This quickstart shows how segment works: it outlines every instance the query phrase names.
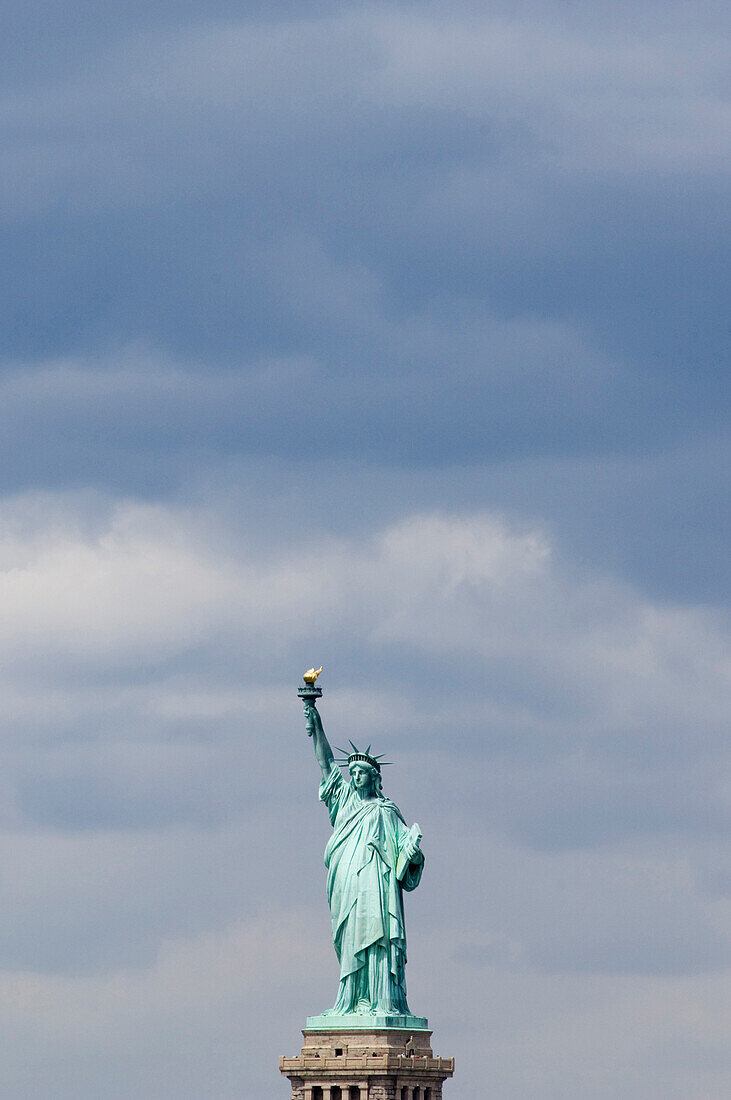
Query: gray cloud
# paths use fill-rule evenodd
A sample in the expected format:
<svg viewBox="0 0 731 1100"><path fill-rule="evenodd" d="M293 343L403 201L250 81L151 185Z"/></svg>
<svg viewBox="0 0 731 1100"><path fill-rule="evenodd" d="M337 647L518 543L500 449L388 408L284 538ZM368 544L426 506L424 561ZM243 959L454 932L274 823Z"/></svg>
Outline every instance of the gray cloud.
<svg viewBox="0 0 731 1100"><path fill-rule="evenodd" d="M59 184L86 201L134 202L152 189L167 199L186 174L190 185L216 191L223 181L211 162L223 167L228 186L233 172L245 191L248 173L240 178L241 154L256 144L255 172L260 175L273 167L268 157L287 157L310 141L344 141L343 155L377 158L374 123L388 133L388 113L403 127L413 111L437 111L436 120L458 110L469 124L480 118L499 127L519 126L545 166L639 173L651 169L693 172L721 167L725 149L724 52L713 29L698 28L689 54L687 30L656 26L631 39L624 28L609 34L603 26L557 25L554 11L539 19L439 15L375 8L345 11L318 20L209 22L175 29L149 29L105 50L79 73L8 99L0 110L8 135L24 135L29 158L18 166L33 173L33 146L26 142L29 128L42 139L52 130L55 147L37 143L39 171L57 170L39 189L56 202ZM493 142L460 142L455 160L479 165L481 148L492 159ZM17 191L23 210L35 193L26 186ZM449 145L440 144L440 161L449 163Z"/></svg>

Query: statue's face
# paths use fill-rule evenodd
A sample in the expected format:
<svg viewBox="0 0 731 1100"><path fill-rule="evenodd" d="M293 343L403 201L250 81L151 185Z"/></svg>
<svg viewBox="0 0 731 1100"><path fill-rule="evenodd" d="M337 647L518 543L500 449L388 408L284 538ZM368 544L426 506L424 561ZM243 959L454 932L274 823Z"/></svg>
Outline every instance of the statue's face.
<svg viewBox="0 0 731 1100"><path fill-rule="evenodd" d="M375 793L376 784L374 772L369 766L355 763L351 768L350 772L356 791L363 796Z"/></svg>

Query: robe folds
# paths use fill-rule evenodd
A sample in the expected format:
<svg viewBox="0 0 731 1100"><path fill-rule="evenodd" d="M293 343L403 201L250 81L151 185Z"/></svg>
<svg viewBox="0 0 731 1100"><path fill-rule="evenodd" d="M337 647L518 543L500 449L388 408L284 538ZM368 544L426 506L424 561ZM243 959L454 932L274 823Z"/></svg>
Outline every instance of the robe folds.
<svg viewBox="0 0 731 1100"><path fill-rule="evenodd" d="M419 853L406 867L399 881L396 870L399 856L408 836L408 830L400 811L392 801L384 797L363 801L351 785L345 781L337 765L333 765L330 775L320 784L320 799L327 805L333 830L325 852L327 872L327 893L331 914L333 939L340 966L341 996L358 971L365 971L357 983L362 1001L364 993L373 1006L387 995L390 1002L405 1006L405 986L406 938L402 892L415 889L421 878L424 857ZM390 973L390 992L364 989L366 975L376 953L383 958Z"/></svg>

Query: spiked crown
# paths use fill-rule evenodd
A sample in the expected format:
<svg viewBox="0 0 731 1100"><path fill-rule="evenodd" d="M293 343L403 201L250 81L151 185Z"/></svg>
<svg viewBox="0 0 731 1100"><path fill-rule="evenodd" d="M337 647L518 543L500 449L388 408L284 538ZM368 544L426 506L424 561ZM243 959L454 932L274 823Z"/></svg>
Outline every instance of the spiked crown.
<svg viewBox="0 0 731 1100"><path fill-rule="evenodd" d="M342 754L342 758L337 762L342 766L349 767L356 762L365 763L372 767L380 774L382 765L385 766L391 763L382 759L384 754L371 755L371 745L364 751L358 749L352 741L349 741L353 750L350 754L341 749L336 750Z"/></svg>

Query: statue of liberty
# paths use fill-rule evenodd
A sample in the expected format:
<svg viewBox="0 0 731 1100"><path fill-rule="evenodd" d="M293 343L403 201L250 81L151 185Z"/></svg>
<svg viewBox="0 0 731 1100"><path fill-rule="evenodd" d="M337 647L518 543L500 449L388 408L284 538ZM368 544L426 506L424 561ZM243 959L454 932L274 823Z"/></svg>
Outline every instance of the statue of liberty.
<svg viewBox="0 0 731 1100"><path fill-rule="evenodd" d="M340 965L340 982L336 1003L324 1016L412 1017L407 1004L405 977L406 950L403 893L418 887L424 862L418 825L408 828L398 807L382 793L380 758L355 748L346 758L350 781L345 780L336 762L313 699L318 687L307 696L302 688L307 732L313 738L315 755L323 774L318 796L327 806L333 830L325 851L328 900L331 914L333 942ZM313 685L317 674L311 669L304 682Z"/></svg>

